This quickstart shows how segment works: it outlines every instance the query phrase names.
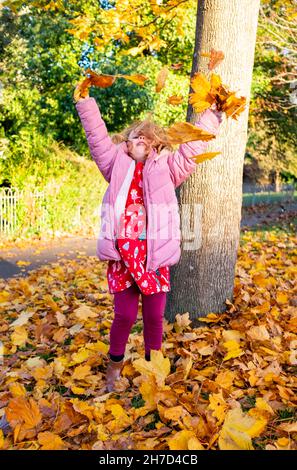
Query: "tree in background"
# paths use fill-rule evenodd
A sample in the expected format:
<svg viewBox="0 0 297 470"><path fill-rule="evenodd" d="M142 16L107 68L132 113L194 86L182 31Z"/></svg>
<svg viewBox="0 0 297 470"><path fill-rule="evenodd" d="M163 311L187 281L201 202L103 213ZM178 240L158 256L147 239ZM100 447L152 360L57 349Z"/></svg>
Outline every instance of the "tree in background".
<svg viewBox="0 0 297 470"><path fill-rule="evenodd" d="M254 160L257 162L259 181L267 183L272 177L277 191L280 186L280 176L289 178L297 174L296 148L297 144L296 124L297 104L297 27L296 4L293 0L265 0L261 2L255 56L255 63L253 76L251 110L249 122L249 129L248 152L246 162L248 166L255 167Z"/></svg>

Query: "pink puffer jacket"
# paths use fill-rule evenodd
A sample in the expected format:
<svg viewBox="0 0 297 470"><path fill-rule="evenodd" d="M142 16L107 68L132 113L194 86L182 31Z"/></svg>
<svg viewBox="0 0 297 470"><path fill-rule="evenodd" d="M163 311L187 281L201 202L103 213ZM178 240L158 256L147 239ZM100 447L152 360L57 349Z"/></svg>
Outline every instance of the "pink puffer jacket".
<svg viewBox="0 0 297 470"><path fill-rule="evenodd" d="M175 189L188 177L195 171L196 164L190 157L205 152L208 142L202 141L194 141L180 145L176 151L163 150L158 154L154 148L146 160L143 171L143 192L147 217L147 271L155 271L158 267L175 265L179 260L181 253L181 237L179 209ZM128 154L126 142L117 145L112 142L109 136L95 99L90 97L76 103L76 108L85 132L91 155L109 185L104 195L101 207L101 228L97 243L97 255L100 260L120 260L121 256L116 246L117 230L120 215L124 208L131 180L133 175L136 162ZM212 109L207 109L195 124L199 127L216 135L222 119L221 113Z"/></svg>

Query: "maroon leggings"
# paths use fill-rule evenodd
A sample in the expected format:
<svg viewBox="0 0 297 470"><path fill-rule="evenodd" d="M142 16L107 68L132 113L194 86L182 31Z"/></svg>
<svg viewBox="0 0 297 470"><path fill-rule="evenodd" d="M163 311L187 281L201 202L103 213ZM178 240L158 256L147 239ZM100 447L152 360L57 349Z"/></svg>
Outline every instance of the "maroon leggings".
<svg viewBox="0 0 297 470"><path fill-rule="evenodd" d="M120 292L114 293L114 311L115 315L110 332L110 344L109 353L115 356L119 356L125 354L125 349L132 326L137 320L139 296L141 292L142 300L143 330L145 350L145 354L149 355L151 349L160 350L162 345L163 323L163 316L166 304L166 291L148 295L143 295L135 282L130 287Z"/></svg>

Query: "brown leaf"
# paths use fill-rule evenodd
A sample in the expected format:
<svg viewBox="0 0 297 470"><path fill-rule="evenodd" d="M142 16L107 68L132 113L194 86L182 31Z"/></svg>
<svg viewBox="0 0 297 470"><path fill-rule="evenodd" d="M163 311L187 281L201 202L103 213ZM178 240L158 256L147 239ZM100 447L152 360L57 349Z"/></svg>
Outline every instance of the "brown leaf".
<svg viewBox="0 0 297 470"><path fill-rule="evenodd" d="M202 129L200 129L196 126L190 123L186 122L180 122L176 123L167 130L167 135L169 140L171 144L178 144L193 141L199 140L208 141L215 137L214 135Z"/></svg>

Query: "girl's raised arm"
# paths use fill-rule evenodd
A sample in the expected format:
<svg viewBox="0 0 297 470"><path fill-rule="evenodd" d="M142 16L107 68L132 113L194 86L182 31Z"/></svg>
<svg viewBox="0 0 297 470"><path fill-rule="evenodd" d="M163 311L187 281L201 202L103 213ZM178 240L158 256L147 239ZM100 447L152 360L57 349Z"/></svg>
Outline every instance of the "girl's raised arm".
<svg viewBox="0 0 297 470"><path fill-rule="evenodd" d="M112 141L108 134L106 126L103 120L98 106L94 97L88 97L78 101L75 106L79 115L83 127L85 131L86 136L91 155L106 181L110 183L111 174L113 166L117 153L117 146Z"/></svg>
<svg viewBox="0 0 297 470"><path fill-rule="evenodd" d="M197 164L190 158L192 157L204 153L208 145L209 141L196 140L196 141L188 142L180 145L179 148L168 156L168 164L170 169L171 177L176 188L188 177L193 173ZM195 123L196 126L205 130L217 136L219 129L219 127L222 121L222 113L220 112L214 106L206 110L202 113L200 117Z"/></svg>

